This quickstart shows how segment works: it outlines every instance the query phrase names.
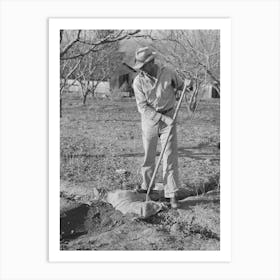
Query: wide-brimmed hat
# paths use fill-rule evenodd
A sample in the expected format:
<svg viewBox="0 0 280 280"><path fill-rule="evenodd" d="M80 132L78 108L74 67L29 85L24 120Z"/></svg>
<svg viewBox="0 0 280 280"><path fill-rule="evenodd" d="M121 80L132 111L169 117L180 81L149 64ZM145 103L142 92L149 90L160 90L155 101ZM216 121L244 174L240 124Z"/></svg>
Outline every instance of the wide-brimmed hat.
<svg viewBox="0 0 280 280"><path fill-rule="evenodd" d="M144 47L137 50L135 56L135 62L134 69L138 70L139 69L143 67L144 65L156 57L155 56L156 53L152 51L149 47Z"/></svg>

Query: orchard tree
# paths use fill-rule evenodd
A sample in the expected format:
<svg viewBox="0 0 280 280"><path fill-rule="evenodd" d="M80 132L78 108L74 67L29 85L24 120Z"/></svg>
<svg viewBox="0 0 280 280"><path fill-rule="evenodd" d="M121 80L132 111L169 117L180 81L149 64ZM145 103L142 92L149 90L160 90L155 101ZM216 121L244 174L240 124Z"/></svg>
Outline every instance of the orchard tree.
<svg viewBox="0 0 280 280"><path fill-rule="evenodd" d="M84 104L89 93L94 94L96 87L96 81L99 82L108 79L113 66L117 65L118 59L116 53L118 50L119 42L123 40L128 39L140 32L140 30L60 30L60 114L62 117L62 100L63 94L70 86L78 81L81 85Z"/></svg>
<svg viewBox="0 0 280 280"><path fill-rule="evenodd" d="M153 31L148 33L148 37L150 38L152 47L154 47L158 52L160 59L166 63L171 65L177 71L180 76L185 77L190 76L196 78L199 82L210 83L217 88L218 92L220 89L220 34L219 30L163 30L161 31Z"/></svg>
<svg viewBox="0 0 280 280"><path fill-rule="evenodd" d="M147 40L145 44L150 46L158 52L159 63L170 65L182 79L191 78L194 82L194 89L192 94L190 97L186 96L189 106L190 111L194 111L196 109L199 90L202 86L210 83L217 91L220 96L220 34L219 30L141 30ZM137 40L143 43L141 36L136 35Z"/></svg>
<svg viewBox="0 0 280 280"><path fill-rule="evenodd" d="M119 43L113 43L109 45L103 50L101 50L97 53L91 53L87 56L87 60L83 63L80 64L76 72L77 79L80 85L83 99L83 103L85 106L88 95L94 96L96 89L100 83L104 82L109 80L110 76L122 62L122 54L118 52L119 48Z"/></svg>

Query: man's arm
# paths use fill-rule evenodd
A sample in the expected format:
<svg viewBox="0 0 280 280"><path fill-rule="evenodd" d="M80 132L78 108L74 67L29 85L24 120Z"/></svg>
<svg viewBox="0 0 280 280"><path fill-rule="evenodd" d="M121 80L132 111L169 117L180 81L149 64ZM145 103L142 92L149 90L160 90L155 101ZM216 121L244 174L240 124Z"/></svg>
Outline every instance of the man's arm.
<svg viewBox="0 0 280 280"><path fill-rule="evenodd" d="M174 72L173 71L173 76L172 81L174 81L174 88L175 86L176 90L178 90L182 91L184 87L184 81ZM186 84L187 82L187 86L191 91L193 86L193 81L190 79L185 79Z"/></svg>
<svg viewBox="0 0 280 280"><path fill-rule="evenodd" d="M162 115L153 108L153 107L148 104L146 97L143 91L138 79L136 77L133 83L133 87L136 99L137 106L138 110L141 114L145 115L145 117L152 120L156 122L156 123L161 119Z"/></svg>
<svg viewBox="0 0 280 280"><path fill-rule="evenodd" d="M183 90L184 84L183 80L179 77L175 71L173 71L171 72L172 78L173 88L174 86L175 90L176 90L179 91L177 90L181 91Z"/></svg>

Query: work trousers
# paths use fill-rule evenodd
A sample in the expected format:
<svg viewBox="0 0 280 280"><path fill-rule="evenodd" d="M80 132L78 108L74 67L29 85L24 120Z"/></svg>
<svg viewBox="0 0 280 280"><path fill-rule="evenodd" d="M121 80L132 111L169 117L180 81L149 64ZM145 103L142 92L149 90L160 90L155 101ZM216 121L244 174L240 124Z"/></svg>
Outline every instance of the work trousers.
<svg viewBox="0 0 280 280"><path fill-rule="evenodd" d="M143 114L141 118L142 128L142 135L144 150L144 161L142 167L142 176L143 178L142 189L147 189L151 180L155 168L156 152L157 148L158 138L160 138L162 149L166 141L170 127L165 124L164 122L160 121L156 123L152 120L146 118ZM176 123L173 123L171 133L164 153L162 161L163 169L163 176L164 194L166 198L170 198L174 197L176 192L178 189L178 161L177 142ZM172 110L165 115L172 117L174 111Z"/></svg>

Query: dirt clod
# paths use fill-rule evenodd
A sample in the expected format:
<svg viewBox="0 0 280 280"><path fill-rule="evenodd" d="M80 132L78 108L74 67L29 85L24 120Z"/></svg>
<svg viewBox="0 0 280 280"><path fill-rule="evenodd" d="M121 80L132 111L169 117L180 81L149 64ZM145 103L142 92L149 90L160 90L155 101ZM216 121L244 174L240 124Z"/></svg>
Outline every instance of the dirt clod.
<svg viewBox="0 0 280 280"><path fill-rule="evenodd" d="M201 248L215 250L219 250L219 236L209 228L200 226L199 222L198 212L188 216L183 208L179 211L173 210L162 211L146 220L135 219L136 217L132 215L123 215L109 204L102 201L94 201L91 205L83 204L77 204L71 208L63 212L61 219L61 250L145 250L168 250L172 249L181 250L200 250Z"/></svg>
<svg viewBox="0 0 280 280"><path fill-rule="evenodd" d="M119 100L106 99L101 100L93 98L87 106L82 106L79 94L66 94L63 103L63 116L60 120L61 133L60 137L61 219L61 250L219 250L220 246L220 165L219 136L220 116L218 100L201 101L196 111L195 118L191 121L187 112L186 104L183 104L178 118L178 149L180 178L183 195L179 197L180 205L178 210L167 209L156 214L145 220L130 214L124 215L103 201L107 193L114 190L132 190L141 184L141 166L143 158L143 146L141 136L141 123L140 116L137 112L135 100L131 99ZM161 166L156 178L156 183L161 183L163 176ZM125 170L126 172L116 172L116 170ZM207 192L213 190L212 194Z"/></svg>

